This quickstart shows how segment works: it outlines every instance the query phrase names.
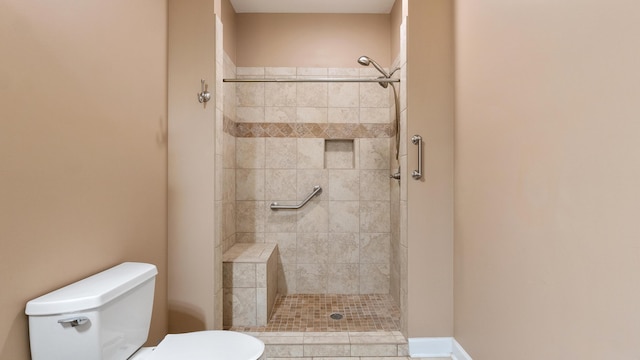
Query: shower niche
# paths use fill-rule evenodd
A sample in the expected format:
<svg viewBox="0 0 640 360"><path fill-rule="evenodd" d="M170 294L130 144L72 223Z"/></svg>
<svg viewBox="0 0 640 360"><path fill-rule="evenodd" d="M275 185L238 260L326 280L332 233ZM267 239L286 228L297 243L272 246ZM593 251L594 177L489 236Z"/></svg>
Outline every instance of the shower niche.
<svg viewBox="0 0 640 360"><path fill-rule="evenodd" d="M326 169L351 169L355 168L355 163L354 140L350 139L345 140L341 139L327 139L325 142L325 150L324 161Z"/></svg>

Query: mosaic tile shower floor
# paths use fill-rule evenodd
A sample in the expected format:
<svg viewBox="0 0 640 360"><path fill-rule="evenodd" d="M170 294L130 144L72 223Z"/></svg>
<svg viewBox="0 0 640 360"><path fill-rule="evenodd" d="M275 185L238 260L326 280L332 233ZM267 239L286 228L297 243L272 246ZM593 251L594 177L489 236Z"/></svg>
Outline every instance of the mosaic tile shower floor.
<svg viewBox="0 0 640 360"><path fill-rule="evenodd" d="M347 295L325 294L294 294L292 295L278 295L271 318L266 326L249 327L233 326L229 330L244 332L344 332L395 331L399 330L400 318L400 311L390 295ZM340 313L344 317L340 320L334 320L329 317L333 313Z"/></svg>

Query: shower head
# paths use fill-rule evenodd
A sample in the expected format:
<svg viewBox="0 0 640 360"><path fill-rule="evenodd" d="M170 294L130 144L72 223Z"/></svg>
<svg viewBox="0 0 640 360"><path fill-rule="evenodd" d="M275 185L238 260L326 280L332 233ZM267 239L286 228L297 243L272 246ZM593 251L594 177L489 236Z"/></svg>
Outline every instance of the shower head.
<svg viewBox="0 0 640 360"><path fill-rule="evenodd" d="M358 63L364 66L368 66L371 64L380 72L384 75L385 78L390 78L390 75L375 61L367 56L361 56L358 60L357 59Z"/></svg>

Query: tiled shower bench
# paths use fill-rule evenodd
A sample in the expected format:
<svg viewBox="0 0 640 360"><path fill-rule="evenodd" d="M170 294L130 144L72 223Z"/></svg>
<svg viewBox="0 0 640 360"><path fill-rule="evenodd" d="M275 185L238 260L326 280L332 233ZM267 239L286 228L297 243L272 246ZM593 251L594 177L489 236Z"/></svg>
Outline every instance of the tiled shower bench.
<svg viewBox="0 0 640 360"><path fill-rule="evenodd" d="M233 326L262 326L266 325L274 305L277 292L277 245L269 243L246 244L242 243L233 246L223 254L223 304L224 308L223 324L225 328Z"/></svg>

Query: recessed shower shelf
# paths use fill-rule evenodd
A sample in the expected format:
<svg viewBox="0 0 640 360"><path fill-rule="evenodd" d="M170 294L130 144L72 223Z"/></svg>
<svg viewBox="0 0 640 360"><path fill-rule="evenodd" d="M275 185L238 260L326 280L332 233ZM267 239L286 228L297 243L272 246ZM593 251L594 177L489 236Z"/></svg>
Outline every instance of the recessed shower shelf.
<svg viewBox="0 0 640 360"><path fill-rule="evenodd" d="M349 78L303 78L299 79L295 78L243 78L239 79L235 78L229 78L227 79L223 79L223 82L254 83L252 82L271 82L294 83L316 83L333 82L356 83L396 83L400 82L400 79L394 78L379 78L371 79Z"/></svg>

